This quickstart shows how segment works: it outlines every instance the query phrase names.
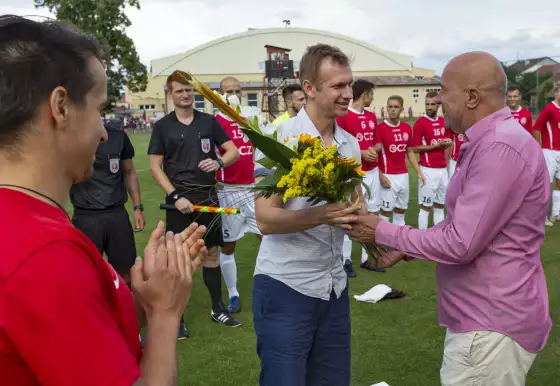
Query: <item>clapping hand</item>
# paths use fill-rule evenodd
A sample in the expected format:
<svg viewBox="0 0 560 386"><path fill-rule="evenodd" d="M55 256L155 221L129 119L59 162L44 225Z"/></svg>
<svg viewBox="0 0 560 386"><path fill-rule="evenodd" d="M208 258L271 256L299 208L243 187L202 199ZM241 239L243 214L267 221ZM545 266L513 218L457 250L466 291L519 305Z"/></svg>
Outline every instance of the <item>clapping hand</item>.
<svg viewBox="0 0 560 386"><path fill-rule="evenodd" d="M194 273L202 264L207 255L207 250L202 239L206 231L205 226L198 226L195 222L179 234L184 252L189 257L191 265L191 271ZM157 250L163 237L165 228L164 222L160 221L155 230L151 233L149 241L144 250L143 266L144 276L147 280L151 277L155 269Z"/></svg>

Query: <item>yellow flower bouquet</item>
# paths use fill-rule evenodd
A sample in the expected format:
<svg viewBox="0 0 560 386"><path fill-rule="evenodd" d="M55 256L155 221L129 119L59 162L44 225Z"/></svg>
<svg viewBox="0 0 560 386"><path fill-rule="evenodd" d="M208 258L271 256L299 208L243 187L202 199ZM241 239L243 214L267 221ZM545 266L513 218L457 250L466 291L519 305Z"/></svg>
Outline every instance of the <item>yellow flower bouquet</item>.
<svg viewBox="0 0 560 386"><path fill-rule="evenodd" d="M271 137L265 134L259 126L257 116L250 120L240 115L239 106L235 109L223 98L190 73L186 80L202 95L224 114L237 123L246 136L252 141L253 146L262 152L266 156L257 161L267 169L275 169L275 174L266 177L257 183L253 189L257 197L269 197L274 194L282 195L284 202L293 197L306 197L315 202L322 202L335 203L349 200L357 185L362 184L365 175L356 159L342 157L337 151L336 145L330 146L324 146L320 138L315 138L308 134L303 134L298 137L286 139L284 143L277 142L276 136ZM371 244L363 245L373 263L376 267L380 256L386 250L382 247Z"/></svg>

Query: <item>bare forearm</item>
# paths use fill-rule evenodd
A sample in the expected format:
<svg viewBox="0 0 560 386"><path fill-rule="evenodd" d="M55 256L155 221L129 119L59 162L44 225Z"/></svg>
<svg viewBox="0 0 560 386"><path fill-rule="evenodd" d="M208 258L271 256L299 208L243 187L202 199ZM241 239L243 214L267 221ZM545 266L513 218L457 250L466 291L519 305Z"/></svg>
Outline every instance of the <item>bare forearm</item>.
<svg viewBox="0 0 560 386"><path fill-rule="evenodd" d="M423 153L432 151L439 148L439 146L437 145L420 145L422 146L417 146L410 149L415 153Z"/></svg>
<svg viewBox="0 0 560 386"><path fill-rule="evenodd" d="M301 232L316 227L320 224L315 213L316 212L314 208L299 210L290 210L282 208L272 207L267 207L260 210L257 205L256 212L256 218L259 229L265 234L280 234Z"/></svg>
<svg viewBox="0 0 560 386"><path fill-rule="evenodd" d="M167 316L163 316L153 315L148 320L148 327L142 359L140 363L140 367L142 378L147 385L168 386L174 386L178 384L177 369L177 361L176 346L177 332L179 325L179 318L173 315Z"/></svg>
<svg viewBox="0 0 560 386"><path fill-rule="evenodd" d="M134 169L127 172L125 177L125 181L128 192L134 205L136 206L141 204L141 199L140 188L138 178L136 173Z"/></svg>
<svg viewBox="0 0 560 386"><path fill-rule="evenodd" d="M223 164L224 162L224 167L226 167L234 163L238 160L240 156L239 152L236 147L235 149L227 151L223 154L222 159Z"/></svg>
<svg viewBox="0 0 560 386"><path fill-rule="evenodd" d="M417 160L415 153L413 151L409 150L407 154L409 162L410 162L418 175L422 174L421 173L418 162L418 158Z"/></svg>
<svg viewBox="0 0 560 386"><path fill-rule="evenodd" d="M174 187L167 176L161 168L162 167L152 167L151 170L151 174L155 180L158 185L168 194L174 191L175 189Z"/></svg>

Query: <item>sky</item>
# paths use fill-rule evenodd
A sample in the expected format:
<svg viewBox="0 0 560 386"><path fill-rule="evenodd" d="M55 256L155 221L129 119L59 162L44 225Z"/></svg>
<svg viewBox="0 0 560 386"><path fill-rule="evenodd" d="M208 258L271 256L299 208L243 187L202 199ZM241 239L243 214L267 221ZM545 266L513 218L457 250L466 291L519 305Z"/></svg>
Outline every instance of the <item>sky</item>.
<svg viewBox="0 0 560 386"><path fill-rule="evenodd" d="M290 19L292 27L311 28L331 31L362 40L381 48L413 56L413 66L433 69L439 74L448 60L459 53L474 50L488 51L503 62L542 56L551 56L560 62L560 3L552 0L540 0L533 2L517 0L472 0L468 1L426 0L288 0L278 1L244 0L140 0L141 10L127 9L127 13L132 22L127 32L134 41L142 61L147 65L153 59L182 52L214 39L253 28L284 27L283 20ZM48 15L47 10L34 8L32 0L0 0L0 14L37 15Z"/></svg>

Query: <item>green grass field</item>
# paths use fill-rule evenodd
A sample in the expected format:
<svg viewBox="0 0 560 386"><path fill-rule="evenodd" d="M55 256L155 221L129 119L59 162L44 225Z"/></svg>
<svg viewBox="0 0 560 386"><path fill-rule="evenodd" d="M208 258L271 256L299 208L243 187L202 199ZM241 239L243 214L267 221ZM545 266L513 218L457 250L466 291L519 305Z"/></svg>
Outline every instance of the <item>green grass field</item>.
<svg viewBox="0 0 560 386"><path fill-rule="evenodd" d="M435 265L427 262L400 263L383 274L369 272L358 269L358 277L350 280L352 332L352 386L368 386L384 380L391 386L438 386L445 330L438 327L437 314L437 288L435 278ZM259 364L255 348L255 337L252 324L251 301L252 276L259 243L254 236L248 235L239 242L236 253L238 272L238 285L241 296L242 310L238 316L244 325L240 328L230 329L210 321L210 300L200 272L196 274L194 289L186 319L191 335L190 339L178 343L180 385L229 386L258 385ZM560 331L558 324L560 304L560 287L558 279L560 275L560 223L556 227L547 229L547 239L542 249L542 258L547 276L551 311L554 327L545 350L539 355L529 375L528 385L536 386L555 385L559 383ZM154 226L165 214L157 208L163 197L162 192L150 176L148 158L146 151L150 134L130 134L136 150L135 165L138 171L147 223L146 230L136 234L137 252L141 253ZM383 284L404 291L407 296L403 299L387 301L376 304L362 304L353 299L353 295L361 294L376 284ZM411 202L406 218L407 223L416 226L418 210L417 199L417 180L411 177ZM359 248L354 245L354 261L359 262ZM228 296L224 284L224 300Z"/></svg>

